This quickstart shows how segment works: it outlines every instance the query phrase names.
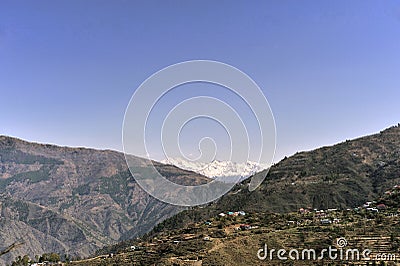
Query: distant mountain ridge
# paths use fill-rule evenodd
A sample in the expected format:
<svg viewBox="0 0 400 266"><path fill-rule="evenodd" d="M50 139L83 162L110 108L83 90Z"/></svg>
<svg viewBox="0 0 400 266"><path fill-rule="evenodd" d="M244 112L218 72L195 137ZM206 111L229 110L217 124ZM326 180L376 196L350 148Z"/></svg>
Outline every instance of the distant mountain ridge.
<svg viewBox="0 0 400 266"><path fill-rule="evenodd" d="M242 181L248 177L269 167L266 165L260 164L256 162L249 161L244 163L238 163L230 161L223 161L215 160L209 163L201 162L196 162L187 160L180 158L169 158L160 162L166 164L174 165L182 169L195 172L200 174L214 179L219 178L225 182L233 182Z"/></svg>
<svg viewBox="0 0 400 266"><path fill-rule="evenodd" d="M313 151L299 152L292 156L284 159L270 168L268 172L264 171L255 174L267 176L262 183L255 191L249 192L248 187L251 177L238 184L228 193L212 204L183 211L157 225L153 231L155 233L171 229L181 228L192 223L206 220L210 217L214 217L221 212L240 210L248 212L273 212L282 213L296 211L300 208L306 208L327 209L331 208L346 209L362 205L365 201L377 199L387 190L400 183L400 123L376 134L342 142L332 146L319 148Z"/></svg>
<svg viewBox="0 0 400 266"><path fill-rule="evenodd" d="M115 151L63 147L33 143L5 136L0 136L0 249L17 241L26 242L23 246L0 258L0 266L18 255L28 254L32 257L47 252L55 252L73 257L77 256L86 257L105 245L109 245L125 239L142 235L158 223L183 209L163 203L150 196L139 187L128 170L123 154ZM154 162L157 169L167 175L172 181L183 184L199 184L208 182L208 178L192 172ZM135 166L132 171L139 175L146 175L149 161L131 156Z"/></svg>

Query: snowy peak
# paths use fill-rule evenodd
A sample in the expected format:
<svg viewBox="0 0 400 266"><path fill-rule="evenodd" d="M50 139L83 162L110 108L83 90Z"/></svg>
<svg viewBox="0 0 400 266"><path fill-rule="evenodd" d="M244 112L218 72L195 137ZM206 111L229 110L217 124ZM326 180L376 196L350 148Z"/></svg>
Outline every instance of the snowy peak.
<svg viewBox="0 0 400 266"><path fill-rule="evenodd" d="M195 172L211 178L219 178L227 182L234 182L239 179L240 181L258 172L267 168L267 166L259 164L260 163L250 161L242 163L238 163L229 161L221 161L215 160L209 163L191 161L180 158L170 158L160 162L166 164L171 164L183 169Z"/></svg>

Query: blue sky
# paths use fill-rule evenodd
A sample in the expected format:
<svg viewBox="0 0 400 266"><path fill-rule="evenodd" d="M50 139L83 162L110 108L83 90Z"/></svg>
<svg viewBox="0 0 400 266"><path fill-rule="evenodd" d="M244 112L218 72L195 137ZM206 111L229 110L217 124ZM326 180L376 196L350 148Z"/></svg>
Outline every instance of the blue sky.
<svg viewBox="0 0 400 266"><path fill-rule="evenodd" d="M73 146L81 146L122 150L121 131L125 109L135 89L151 74L171 64L194 59L208 59L228 63L247 73L262 89L269 102L275 117L277 132L277 161L283 156L375 132L400 122L400 49L400 4L395 1L280 1L177 1L0 1L0 134L9 135L33 141Z"/></svg>

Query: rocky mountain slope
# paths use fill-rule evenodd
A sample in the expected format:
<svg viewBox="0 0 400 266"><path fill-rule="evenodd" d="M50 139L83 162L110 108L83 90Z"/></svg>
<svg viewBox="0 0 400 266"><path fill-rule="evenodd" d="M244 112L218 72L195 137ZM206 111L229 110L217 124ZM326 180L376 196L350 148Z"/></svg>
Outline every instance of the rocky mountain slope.
<svg viewBox="0 0 400 266"><path fill-rule="evenodd" d="M54 252L72 257L86 257L105 245L109 245L127 238L133 238L146 232L160 222L183 209L165 204L151 197L137 185L127 168L123 154L112 151L62 147L32 143L0 135L0 249L18 241L25 242L21 247L0 258L1 265L19 255L28 254L32 257L45 252ZM195 173L156 163L156 167L175 182L185 184L198 184L208 182L207 178ZM147 165L145 160L138 158L132 158L136 165L134 171L138 174L146 174Z"/></svg>
<svg viewBox="0 0 400 266"><path fill-rule="evenodd" d="M320 148L309 152L301 152L284 159L272 167L268 173L264 171L255 175L268 175L263 183L253 193L248 190L250 178L238 184L227 194L212 204L183 211L156 226L150 235L159 232L184 227L188 224L205 220L211 217L215 217L218 213L233 210L242 210L248 212L266 212L285 213L299 210L300 208L323 209L335 208L342 209L352 208L370 200L376 199L388 189L400 183L400 124L377 134L343 142L333 146Z"/></svg>

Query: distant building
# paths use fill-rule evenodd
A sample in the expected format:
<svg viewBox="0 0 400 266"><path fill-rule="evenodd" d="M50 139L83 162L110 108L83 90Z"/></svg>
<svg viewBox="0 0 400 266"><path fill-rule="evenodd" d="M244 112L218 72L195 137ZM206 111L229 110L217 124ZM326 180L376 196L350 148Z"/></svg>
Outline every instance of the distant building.
<svg viewBox="0 0 400 266"><path fill-rule="evenodd" d="M380 211L376 208L367 208L367 211L369 211L377 213Z"/></svg>
<svg viewBox="0 0 400 266"><path fill-rule="evenodd" d="M332 224L332 220L328 219L322 219L320 220L321 224Z"/></svg>
<svg viewBox="0 0 400 266"><path fill-rule="evenodd" d="M378 204L376 207L377 209L382 210L386 209L388 207L384 204Z"/></svg>

